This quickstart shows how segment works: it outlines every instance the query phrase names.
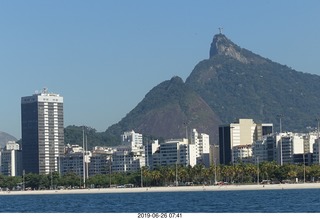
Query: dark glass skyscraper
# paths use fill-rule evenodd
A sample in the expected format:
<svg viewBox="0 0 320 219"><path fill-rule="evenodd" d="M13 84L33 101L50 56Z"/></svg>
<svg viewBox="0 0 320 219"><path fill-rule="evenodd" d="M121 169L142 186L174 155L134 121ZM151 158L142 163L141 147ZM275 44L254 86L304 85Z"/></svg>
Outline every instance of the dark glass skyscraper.
<svg viewBox="0 0 320 219"><path fill-rule="evenodd" d="M64 153L64 128L63 105L63 97L57 94L48 93L47 89L43 89L42 92L34 94L34 95L21 98L21 116L22 138L22 149L23 167L26 173L48 174L54 171L58 171L58 162L57 158Z"/></svg>
<svg viewBox="0 0 320 219"><path fill-rule="evenodd" d="M231 134L230 129L231 131L230 125L226 125L224 126L220 126L219 129L219 156L220 164L228 165L231 164L232 158L231 136Z"/></svg>

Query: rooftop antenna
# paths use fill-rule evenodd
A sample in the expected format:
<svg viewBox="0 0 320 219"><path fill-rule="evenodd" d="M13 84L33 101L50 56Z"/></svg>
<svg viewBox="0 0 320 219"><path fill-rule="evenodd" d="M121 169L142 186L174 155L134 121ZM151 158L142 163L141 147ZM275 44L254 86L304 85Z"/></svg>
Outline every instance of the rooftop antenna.
<svg viewBox="0 0 320 219"><path fill-rule="evenodd" d="M217 28L219 29L219 34L222 34L223 28L221 27Z"/></svg>
<svg viewBox="0 0 320 219"><path fill-rule="evenodd" d="M44 87L42 91L43 94L47 94L48 92L48 88Z"/></svg>

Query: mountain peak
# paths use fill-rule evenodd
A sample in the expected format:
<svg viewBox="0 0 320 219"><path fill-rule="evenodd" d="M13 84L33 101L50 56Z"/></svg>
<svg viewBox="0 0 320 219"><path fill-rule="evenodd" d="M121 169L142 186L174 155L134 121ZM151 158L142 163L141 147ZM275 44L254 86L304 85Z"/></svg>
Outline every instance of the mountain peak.
<svg viewBox="0 0 320 219"><path fill-rule="evenodd" d="M214 57L216 55L229 55L227 54L231 52L227 52L236 46L235 45L232 41L231 41L223 34L219 33L221 34L218 34L214 35L211 45L210 50L210 58Z"/></svg>
<svg viewBox="0 0 320 219"><path fill-rule="evenodd" d="M247 63L249 62L246 57L241 54L241 48L235 44L224 35L225 34L220 33L220 34L215 35L211 44L210 51L210 58L211 58L217 55L223 55L231 57L243 63Z"/></svg>
<svg viewBox="0 0 320 219"><path fill-rule="evenodd" d="M211 44L210 51L210 59L215 57L219 55L231 57L231 58L235 59L240 62L246 64L252 63L261 64L266 62L266 59L265 59L258 55L253 53L250 51L242 48L234 43L223 34L219 33L214 36Z"/></svg>
<svg viewBox="0 0 320 219"><path fill-rule="evenodd" d="M181 78L178 76L173 76L170 80L171 83L183 84L184 83L182 79L183 78Z"/></svg>

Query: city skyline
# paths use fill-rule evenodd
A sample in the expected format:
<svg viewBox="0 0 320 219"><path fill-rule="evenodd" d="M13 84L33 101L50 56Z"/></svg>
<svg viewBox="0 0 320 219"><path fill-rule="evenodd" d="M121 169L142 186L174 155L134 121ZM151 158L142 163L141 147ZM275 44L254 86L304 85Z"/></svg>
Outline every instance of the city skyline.
<svg viewBox="0 0 320 219"><path fill-rule="evenodd" d="M154 86L176 75L185 80L198 62L208 58L210 45L213 36L218 33L220 28L225 35L240 46L269 59L291 67L295 70L315 74L320 74L317 64L317 53L320 48L318 41L320 32L316 25L320 15L316 12L320 5L318 1L297 2L289 1L280 1L258 2L248 0L239 2L227 1L207 1L195 2L191 1L161 2L132 2L128 1L116 2L97 1L93 4L85 1L54 2L28 1L0 2L0 28L4 30L0 38L0 57L3 62L0 66L4 82L0 88L2 93L6 95L0 111L1 130L21 139L20 98L46 87L52 92L61 94L65 99L65 127L69 125L85 125L103 131L120 120L139 103Z"/></svg>

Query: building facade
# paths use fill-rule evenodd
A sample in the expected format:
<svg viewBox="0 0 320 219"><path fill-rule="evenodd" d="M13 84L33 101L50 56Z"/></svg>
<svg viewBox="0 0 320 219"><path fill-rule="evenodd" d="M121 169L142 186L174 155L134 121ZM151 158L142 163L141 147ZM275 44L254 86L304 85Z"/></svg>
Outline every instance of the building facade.
<svg viewBox="0 0 320 219"><path fill-rule="evenodd" d="M22 176L22 171L23 173L22 166L22 152L20 148L19 144L13 141L9 141L4 149L0 151L0 174L8 176Z"/></svg>
<svg viewBox="0 0 320 219"><path fill-rule="evenodd" d="M264 136L269 134L273 132L273 125L268 123L264 124L257 124L251 119L239 119L237 122L226 125L219 126L219 151L220 163L227 165L231 164L236 158L233 159L232 155L232 149L234 146L245 145L250 145L257 140L261 140Z"/></svg>
<svg viewBox="0 0 320 219"><path fill-rule="evenodd" d="M318 138L313 145L313 153L312 157L313 159L313 163L318 164L320 164L320 139Z"/></svg>
<svg viewBox="0 0 320 219"><path fill-rule="evenodd" d="M260 162L267 161L267 162L276 161L279 165L288 164L300 164L304 163L307 165L312 165L314 162L314 155L317 149L314 145L314 142L316 142L316 136L311 133L300 133L285 132L281 133L275 133L264 136L262 140L255 141L252 145L252 150L253 158L259 157Z"/></svg>
<svg viewBox="0 0 320 219"><path fill-rule="evenodd" d="M85 173L84 158L84 153L82 152L70 152L67 154L63 155L58 158L59 164L59 172L62 176L63 175L70 173L74 173L79 176L82 177L83 177Z"/></svg>
<svg viewBox="0 0 320 219"><path fill-rule="evenodd" d="M132 150L141 149L143 146L143 135L135 132L132 130L133 131L124 132L121 136L121 145L126 146L128 146L132 148Z"/></svg>
<svg viewBox="0 0 320 219"><path fill-rule="evenodd" d="M192 166L196 165L197 158L196 154L197 154L196 146L193 144L188 144L188 140L186 139L179 139L173 140L175 139L171 140L168 140L163 143L161 143L158 149L153 155L153 169L158 167L161 166L172 166L177 165L188 166L188 165Z"/></svg>
<svg viewBox="0 0 320 219"><path fill-rule="evenodd" d="M112 156L114 151L113 148L107 147L94 147L92 151L90 159L90 163L88 165L88 172L89 176L93 176L97 174L110 174L112 171Z"/></svg>
<svg viewBox="0 0 320 219"><path fill-rule="evenodd" d="M145 154L146 166L151 168L153 167L153 154L156 153L157 150L159 150L160 145L158 140L154 140L152 141L150 142L152 143L148 143L145 148Z"/></svg>
<svg viewBox="0 0 320 219"><path fill-rule="evenodd" d="M236 164L237 163L251 163L252 161L252 145L237 145L232 148L232 163Z"/></svg>
<svg viewBox="0 0 320 219"><path fill-rule="evenodd" d="M209 157L210 162L210 166L213 165L215 166L219 164L220 163L219 158L219 145L210 145L210 159Z"/></svg>
<svg viewBox="0 0 320 219"><path fill-rule="evenodd" d="M58 157L64 153L64 127L63 104L63 97L57 94L48 93L48 89L43 89L42 91L31 96L21 97L21 116L22 138L22 147L23 167L26 173L48 174L54 171L58 171Z"/></svg>
<svg viewBox="0 0 320 219"><path fill-rule="evenodd" d="M193 129L191 135L190 143L195 149L195 154L197 162L197 164L202 164L209 168L210 164L210 150L209 135L204 133L198 133L196 129ZM192 148L192 146L189 147Z"/></svg>
<svg viewBox="0 0 320 219"><path fill-rule="evenodd" d="M139 170L144 166L145 166L145 157L144 150L139 150L141 151L134 150L130 147L126 146L118 146L114 152L113 152L111 160L112 160L112 172L118 172L122 173L127 172L135 172Z"/></svg>

